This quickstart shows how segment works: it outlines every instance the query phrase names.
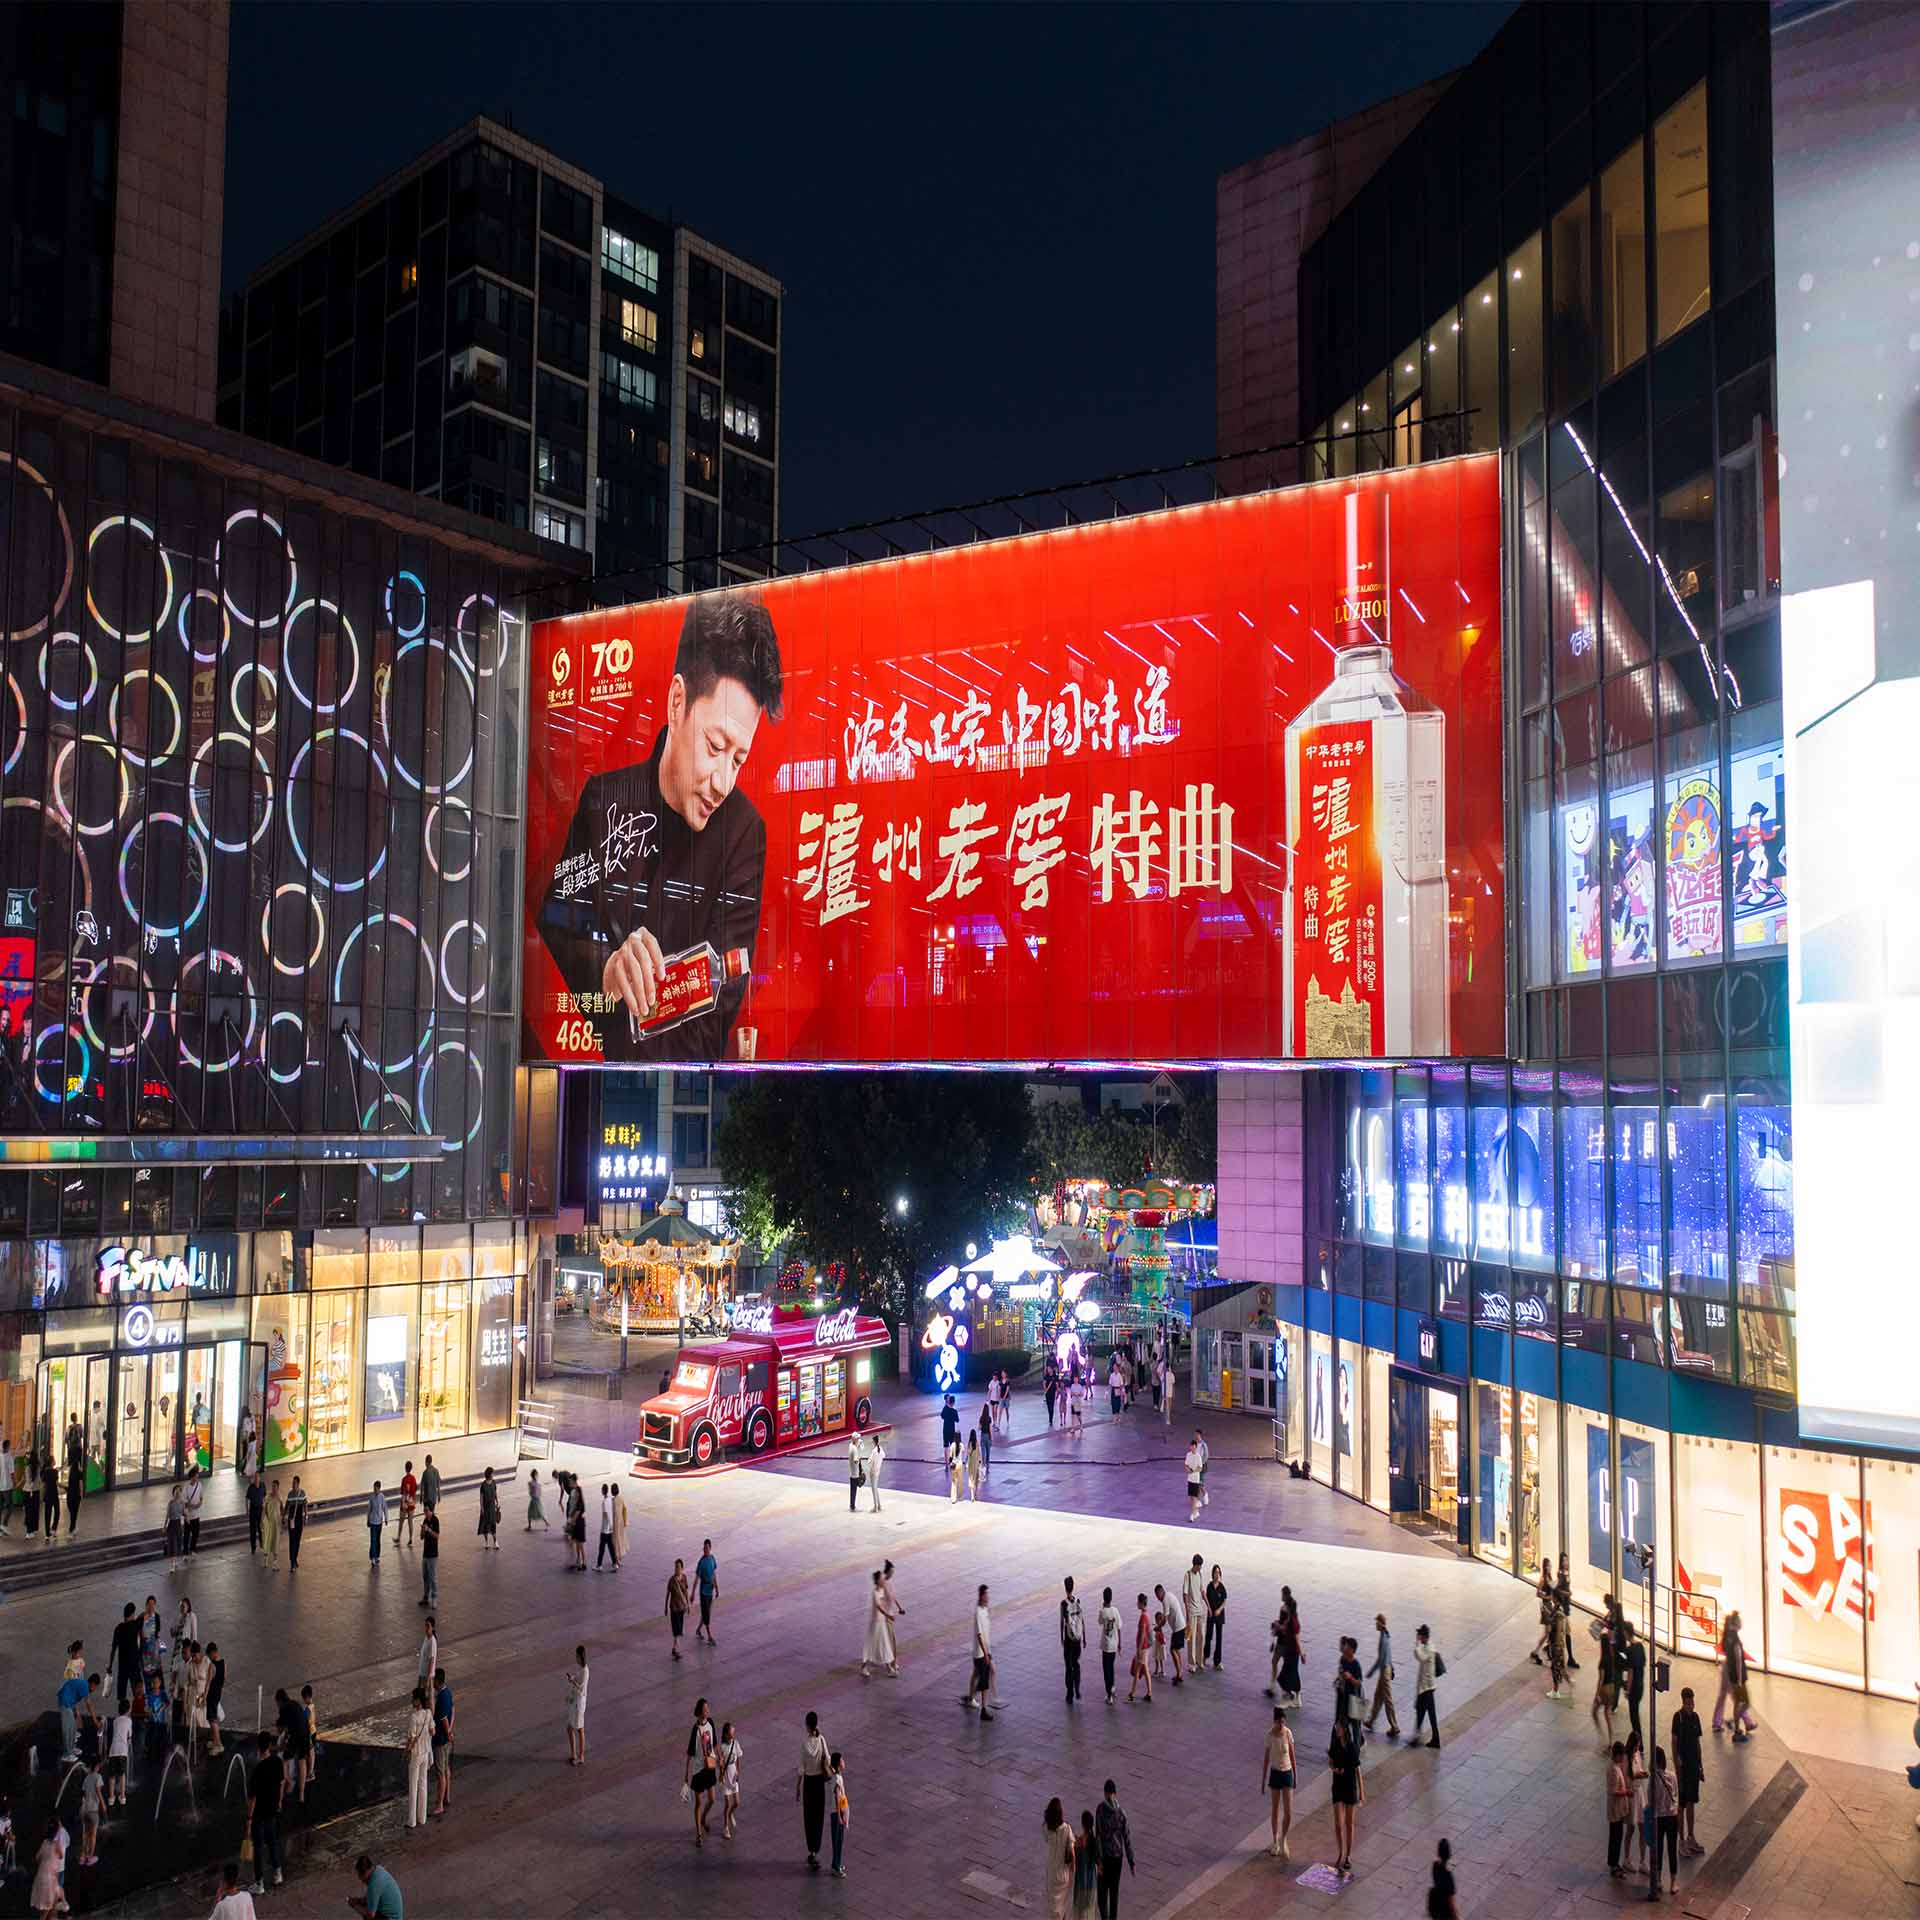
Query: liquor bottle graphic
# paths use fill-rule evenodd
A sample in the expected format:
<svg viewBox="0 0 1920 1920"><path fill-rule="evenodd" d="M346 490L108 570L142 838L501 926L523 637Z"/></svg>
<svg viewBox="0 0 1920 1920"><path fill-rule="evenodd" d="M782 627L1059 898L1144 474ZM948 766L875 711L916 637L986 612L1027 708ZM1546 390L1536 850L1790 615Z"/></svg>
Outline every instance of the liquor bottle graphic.
<svg viewBox="0 0 1920 1920"><path fill-rule="evenodd" d="M750 957L748 948L732 948L721 954L708 941L666 957L654 1013L638 1020L629 1015L632 1037L659 1035L710 1011L718 1002L722 990L728 982L748 976Z"/></svg>
<svg viewBox="0 0 1920 1920"><path fill-rule="evenodd" d="M1347 494L1344 504L1342 583L1333 616L1334 674L1322 691L1290 722L1285 735L1287 840L1292 853L1286 899L1284 1053L1291 1058L1406 1058L1443 1055L1450 1051L1445 799L1445 714L1395 675L1393 660L1388 498L1384 488Z"/></svg>

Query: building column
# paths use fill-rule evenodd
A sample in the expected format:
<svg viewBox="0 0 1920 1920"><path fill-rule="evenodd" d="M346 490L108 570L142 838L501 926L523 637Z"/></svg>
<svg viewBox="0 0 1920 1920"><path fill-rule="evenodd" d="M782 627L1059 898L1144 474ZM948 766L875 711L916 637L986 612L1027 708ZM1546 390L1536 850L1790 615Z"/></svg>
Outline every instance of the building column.
<svg viewBox="0 0 1920 1920"><path fill-rule="evenodd" d="M1304 1076L1289 1072L1221 1071L1217 1076L1218 1120L1217 1202L1220 1280L1276 1286L1300 1286L1304 1272Z"/></svg>

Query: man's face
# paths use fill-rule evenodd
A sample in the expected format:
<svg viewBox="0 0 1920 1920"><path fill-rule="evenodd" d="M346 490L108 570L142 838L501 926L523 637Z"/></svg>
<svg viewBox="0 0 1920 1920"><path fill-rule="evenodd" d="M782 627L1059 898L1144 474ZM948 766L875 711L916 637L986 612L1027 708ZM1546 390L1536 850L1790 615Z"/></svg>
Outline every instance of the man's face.
<svg viewBox="0 0 1920 1920"><path fill-rule="evenodd" d="M763 711L742 681L722 676L709 692L690 700L685 680L676 674L670 688L667 711L668 738L660 762L661 795L695 833L703 830L714 811L730 794L746 761Z"/></svg>

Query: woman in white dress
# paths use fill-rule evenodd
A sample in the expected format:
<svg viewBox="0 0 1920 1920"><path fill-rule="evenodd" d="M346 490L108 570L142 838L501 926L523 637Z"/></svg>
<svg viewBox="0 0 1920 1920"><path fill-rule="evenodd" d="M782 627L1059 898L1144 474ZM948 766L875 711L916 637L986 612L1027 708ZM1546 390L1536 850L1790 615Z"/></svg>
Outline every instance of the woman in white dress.
<svg viewBox="0 0 1920 1920"><path fill-rule="evenodd" d="M574 1666L567 1671L567 1722L570 1756L569 1765L582 1767L586 1759L586 1714L589 1674L586 1647L576 1646Z"/></svg>
<svg viewBox="0 0 1920 1920"><path fill-rule="evenodd" d="M905 1608L898 1600L893 1588L894 1563L889 1559L884 1564L881 1575L881 1587L888 1605L887 1635L889 1650L887 1670L892 1677L899 1677L897 1633L897 1620L904 1615Z"/></svg>
<svg viewBox="0 0 1920 1920"><path fill-rule="evenodd" d="M861 1664L862 1676L869 1677L871 1666L878 1665L893 1669L896 1663L891 1627L893 1611L885 1586L884 1574L876 1569L872 1576L869 1622Z"/></svg>
<svg viewBox="0 0 1920 1920"><path fill-rule="evenodd" d="M1046 1884L1043 1910L1048 1920L1070 1920L1070 1907L1073 1893L1075 1845L1072 1827L1067 1825L1061 1801L1057 1797L1049 1801L1043 1817L1043 1830L1046 1853Z"/></svg>

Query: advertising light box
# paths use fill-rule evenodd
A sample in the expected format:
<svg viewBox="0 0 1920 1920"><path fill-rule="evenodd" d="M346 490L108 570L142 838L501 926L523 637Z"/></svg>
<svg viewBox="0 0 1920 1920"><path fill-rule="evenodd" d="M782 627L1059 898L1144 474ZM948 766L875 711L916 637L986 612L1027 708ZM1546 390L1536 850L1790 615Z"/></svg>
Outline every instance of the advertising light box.
<svg viewBox="0 0 1920 1920"><path fill-rule="evenodd" d="M532 628L524 1014L526 1057L572 1065L1192 1063L1499 1055L1504 1047L1499 465L1491 454L540 622Z"/></svg>

